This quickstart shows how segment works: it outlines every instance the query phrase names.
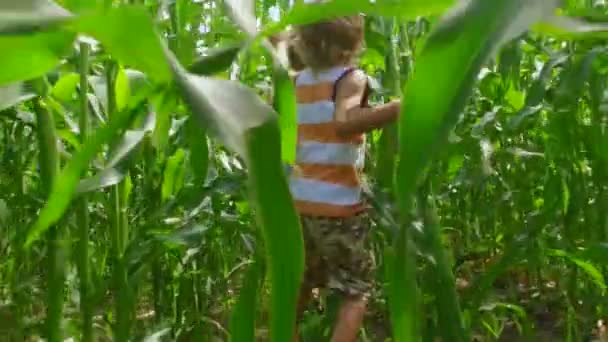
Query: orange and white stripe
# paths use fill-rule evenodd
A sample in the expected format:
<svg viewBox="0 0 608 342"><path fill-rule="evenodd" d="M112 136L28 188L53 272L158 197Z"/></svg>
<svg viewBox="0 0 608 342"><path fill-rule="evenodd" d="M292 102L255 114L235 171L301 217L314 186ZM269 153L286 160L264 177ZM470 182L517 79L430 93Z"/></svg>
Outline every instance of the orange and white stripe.
<svg viewBox="0 0 608 342"><path fill-rule="evenodd" d="M364 134L347 137L340 137L336 133L334 94L334 85L349 69L340 67L315 75L308 69L300 73L296 79L298 138L296 157L296 164L289 180L291 192L298 210L301 214L328 217L348 217L361 212L364 208L361 195L361 186L359 175L364 165Z"/></svg>

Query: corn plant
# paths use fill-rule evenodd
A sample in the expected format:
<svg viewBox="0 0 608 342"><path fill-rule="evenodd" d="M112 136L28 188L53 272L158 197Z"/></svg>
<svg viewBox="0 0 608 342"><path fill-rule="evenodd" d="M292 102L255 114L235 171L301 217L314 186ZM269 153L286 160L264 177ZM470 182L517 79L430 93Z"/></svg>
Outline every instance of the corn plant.
<svg viewBox="0 0 608 342"><path fill-rule="evenodd" d="M605 338L608 237L608 190L607 89L608 51L605 47L608 8L603 1L507 0L405 0L401 1L335 0L312 4L301 1L173 0L169 1L3 0L0 4L0 158L0 340L157 341L290 341L296 324L295 306L304 268L303 237L283 169L295 159L296 125L295 95L283 46L273 47L267 38L292 26L360 12L366 17L366 46L358 62L370 76L374 104L402 98L400 121L370 134L365 170L374 226L369 244L377 262L376 281L361 339L369 341L580 340ZM328 341L337 299L323 292L299 322L302 341Z"/></svg>

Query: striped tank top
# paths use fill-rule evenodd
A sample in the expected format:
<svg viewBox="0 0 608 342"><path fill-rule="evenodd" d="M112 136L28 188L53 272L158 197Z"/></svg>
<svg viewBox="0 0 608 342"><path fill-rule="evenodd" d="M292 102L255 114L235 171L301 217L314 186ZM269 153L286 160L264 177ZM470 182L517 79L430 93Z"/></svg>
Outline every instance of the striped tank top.
<svg viewBox="0 0 608 342"><path fill-rule="evenodd" d="M361 134L345 137L338 136L336 132L335 109L335 91L337 83L345 76L355 69L341 67L315 74L307 68L296 77L297 120L298 139L295 164L288 181L297 211L303 215L327 217L347 217L356 215L365 209L362 199L361 181L359 176L364 164L365 135Z"/></svg>

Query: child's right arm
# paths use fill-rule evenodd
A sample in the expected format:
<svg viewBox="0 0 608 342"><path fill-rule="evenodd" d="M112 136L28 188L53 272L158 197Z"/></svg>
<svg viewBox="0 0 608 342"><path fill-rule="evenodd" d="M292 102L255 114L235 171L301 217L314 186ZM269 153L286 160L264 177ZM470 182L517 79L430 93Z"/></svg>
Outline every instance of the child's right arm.
<svg viewBox="0 0 608 342"><path fill-rule="evenodd" d="M367 89L367 78L362 71L357 70L351 73L341 80L337 88L336 101L336 109L337 133L342 136L365 133L382 127L389 123L396 121L400 112L401 105L399 101L393 101L386 104L373 107L363 107L361 103Z"/></svg>

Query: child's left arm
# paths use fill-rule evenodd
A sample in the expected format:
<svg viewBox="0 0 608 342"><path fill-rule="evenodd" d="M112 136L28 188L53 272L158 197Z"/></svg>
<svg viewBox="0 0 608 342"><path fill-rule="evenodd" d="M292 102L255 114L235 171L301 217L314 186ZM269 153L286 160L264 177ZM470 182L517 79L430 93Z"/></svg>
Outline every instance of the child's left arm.
<svg viewBox="0 0 608 342"><path fill-rule="evenodd" d="M382 127L389 123L396 121L400 111L401 106L400 101L393 101L386 104L373 107L362 107L362 101L367 90L367 77L362 71L356 70L345 77L340 82L337 88L336 97L336 107L335 118L337 122L337 133L342 136L365 133Z"/></svg>

